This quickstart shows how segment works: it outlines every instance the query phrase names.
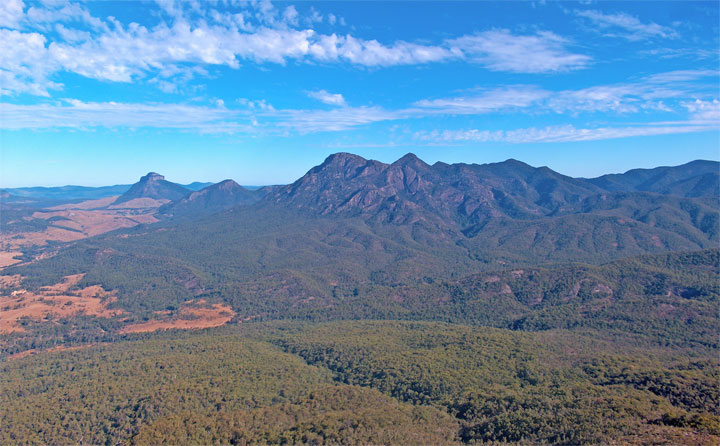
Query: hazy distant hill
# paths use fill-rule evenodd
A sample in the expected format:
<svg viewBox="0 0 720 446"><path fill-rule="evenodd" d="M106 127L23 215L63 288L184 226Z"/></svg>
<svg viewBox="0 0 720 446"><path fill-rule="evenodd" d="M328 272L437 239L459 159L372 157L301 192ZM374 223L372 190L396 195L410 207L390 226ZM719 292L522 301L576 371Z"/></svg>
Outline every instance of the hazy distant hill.
<svg viewBox="0 0 720 446"><path fill-rule="evenodd" d="M179 199L189 194L190 190L178 184L167 181L163 175L151 172L144 176L128 190L117 199L114 204L122 203L139 198L145 198L173 200Z"/></svg>
<svg viewBox="0 0 720 446"><path fill-rule="evenodd" d="M670 167L660 167L652 169L634 169L622 174L611 174L587 180L591 183L610 191L643 191L687 197L716 197L720 188L720 163L713 161L697 160L680 166Z"/></svg>
<svg viewBox="0 0 720 446"><path fill-rule="evenodd" d="M90 187L80 186L38 187L7 188L0 190L9 194L8 200L11 201L27 200L49 202L60 202L92 200L113 196L120 195L128 191L132 185L115 185L113 186ZM190 184L181 186L192 191L199 190L212 184L205 182L194 182Z"/></svg>

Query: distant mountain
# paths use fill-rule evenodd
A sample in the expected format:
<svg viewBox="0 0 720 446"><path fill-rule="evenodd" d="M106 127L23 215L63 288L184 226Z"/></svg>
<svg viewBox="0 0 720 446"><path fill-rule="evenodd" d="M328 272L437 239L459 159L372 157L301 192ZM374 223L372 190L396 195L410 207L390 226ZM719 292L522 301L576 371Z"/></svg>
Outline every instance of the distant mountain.
<svg viewBox="0 0 720 446"><path fill-rule="evenodd" d="M150 198L158 200L166 199L172 201L177 200L191 193L190 190L178 184L166 181L164 176L151 172L141 178L138 182L131 186L129 190L120 196L113 204L118 204L139 198Z"/></svg>
<svg viewBox="0 0 720 446"><path fill-rule="evenodd" d="M198 191L214 184L216 183L208 182L193 182L189 184L183 185L182 186L192 191Z"/></svg>
<svg viewBox="0 0 720 446"><path fill-rule="evenodd" d="M591 183L609 191L642 191L686 197L716 197L720 190L720 163L713 161L697 160L679 166L671 167L661 167L650 169L634 169L622 174L611 174L587 180Z"/></svg>
<svg viewBox="0 0 720 446"><path fill-rule="evenodd" d="M87 200L93 200L123 194L130 188L130 185L115 185L113 186L92 187L78 186L43 187L8 188L3 190L15 197L27 200L46 202L63 202Z"/></svg>
<svg viewBox="0 0 720 446"><path fill-rule="evenodd" d="M176 201L166 204L159 209L160 213L165 215L174 217L185 216L193 216L195 217L214 213L240 205L246 205L255 203L263 197L265 192L263 189L249 190L239 185L234 180L226 180L215 184L213 184Z"/></svg>
<svg viewBox="0 0 720 446"><path fill-rule="evenodd" d="M10 200L15 201L20 200L46 202L63 202L93 200L114 196L122 195L130 189L131 185L126 184L124 185L119 185L95 187L77 186L72 185L56 187L28 187L0 189L2 191L10 194ZM182 186L192 191L199 190L213 184L208 182L194 182L190 184Z"/></svg>

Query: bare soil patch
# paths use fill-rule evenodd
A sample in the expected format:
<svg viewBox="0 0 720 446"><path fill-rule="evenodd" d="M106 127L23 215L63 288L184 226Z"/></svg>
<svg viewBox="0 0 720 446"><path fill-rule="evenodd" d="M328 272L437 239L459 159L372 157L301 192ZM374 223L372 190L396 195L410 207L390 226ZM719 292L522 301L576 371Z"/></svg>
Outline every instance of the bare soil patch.
<svg viewBox="0 0 720 446"><path fill-rule="evenodd" d="M0 333L19 332L25 331L21 324L21 319L26 318L43 321L50 321L57 318L83 314L109 318L122 314L122 310L110 309L106 307L116 299L114 293L105 291L99 286L95 285L80 289L71 290L82 279L83 273L65 277L61 283L42 288L37 293L22 289L0 292ZM20 276L0 276L1 280L9 286L19 286Z"/></svg>
<svg viewBox="0 0 720 446"><path fill-rule="evenodd" d="M129 333L150 332L158 330L171 329L200 329L220 326L229 322L235 315L231 308L225 304L217 303L207 307L184 306L175 317L170 317L169 312L165 311L156 313L162 318L137 324L132 324L125 327L119 332L123 333ZM204 304L204 301L199 301L195 304Z"/></svg>

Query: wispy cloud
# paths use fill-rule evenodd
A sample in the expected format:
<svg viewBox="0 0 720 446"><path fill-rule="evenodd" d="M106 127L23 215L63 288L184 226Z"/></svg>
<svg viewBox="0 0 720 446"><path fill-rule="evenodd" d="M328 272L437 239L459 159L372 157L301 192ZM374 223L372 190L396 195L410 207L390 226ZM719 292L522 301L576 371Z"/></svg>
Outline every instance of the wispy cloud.
<svg viewBox="0 0 720 446"><path fill-rule="evenodd" d="M401 119L408 116L403 112L385 110L380 107L343 107L330 110L278 110L260 115L268 120L274 127L287 129L301 134L345 130L372 123L389 121Z"/></svg>
<svg viewBox="0 0 720 446"><path fill-rule="evenodd" d="M473 142L478 143L498 142L514 144L533 143L560 143L603 140L633 137L693 133L720 130L720 124L698 124L689 122L682 125L656 125L607 127L589 128L578 128L572 125L550 126L541 128L533 127L514 130L481 130L477 129L421 131L414 134L414 140L432 144L452 144Z"/></svg>
<svg viewBox="0 0 720 446"><path fill-rule="evenodd" d="M571 114L607 112L626 114L647 111L673 111L670 102L675 101L676 109L681 108L677 100L695 95L712 95L716 90L714 81L710 86L694 82L706 79L717 79L718 72L711 70L685 70L654 74L633 82L594 86L572 90L550 90L532 85L517 85L485 90L481 92L446 98L421 100L412 104L419 109L418 113L463 114L483 114L507 111L523 111L535 114L544 113Z"/></svg>
<svg viewBox="0 0 720 446"><path fill-rule="evenodd" d="M445 114L481 114L501 111L511 109L524 108L535 104L549 96L551 92L535 86L510 86L502 88L487 90L479 94L439 99L417 101L412 105L424 109L423 113L433 112Z"/></svg>
<svg viewBox="0 0 720 446"><path fill-rule="evenodd" d="M252 133L253 129L248 114L229 110L220 106L212 107L177 104L152 104L101 102L84 102L76 100L67 100L62 103L27 105L5 104L0 108L0 120L3 129L9 130L26 129L68 128L85 129L97 127L112 128L161 128L187 130L202 133L237 133L241 132Z"/></svg>
<svg viewBox="0 0 720 446"><path fill-rule="evenodd" d="M329 110L276 109L264 101L239 101L243 108L229 108L221 101L217 101L213 107L183 104L99 102L86 102L70 99L59 102L29 105L5 104L0 108L0 128L5 130L70 128L79 129L102 128L153 128L174 129L199 133L266 134L284 135L339 131L377 122L395 120L407 116L403 112L389 111L379 107L342 107Z"/></svg>
<svg viewBox="0 0 720 446"><path fill-rule="evenodd" d="M572 53L566 49L568 41L554 33L546 31L531 35L519 35L513 34L508 30L493 30L462 37L448 41L448 45L461 51L469 60L484 64L490 69L496 71L506 71L522 73L538 73L568 71L584 68L590 63L591 58L585 55Z"/></svg>
<svg viewBox="0 0 720 446"><path fill-rule="evenodd" d="M588 19L595 26L604 30L609 30L611 36L617 36L632 41L644 40L650 38L674 38L678 36L672 28L660 25L652 22L648 23L644 23L635 17L625 13L606 14L596 10L585 10L583 11L575 11L575 15Z"/></svg>
<svg viewBox="0 0 720 446"><path fill-rule="evenodd" d="M610 113L624 118L633 113L663 112L667 117L686 119L658 123L649 131L648 126L622 127L624 134L616 127L593 128L586 131L576 129L567 137L590 138L594 135L632 135L636 132L661 132L666 127L688 131L699 126L716 125L720 120L720 102L713 95L715 87L695 82L717 77L713 70L686 70L655 74L632 83L594 86L575 90L554 91L531 85L517 85L484 90L456 97L420 100L405 108L389 109L378 106L349 106L341 94L320 90L305 92L309 96L334 107L330 109L277 109L264 100L239 99L231 106L220 105L212 107L180 104L96 102L89 103L73 100L32 105L3 104L0 108L0 128L9 129L31 128L144 127L184 129L189 131L264 134L299 134L340 131L380 122L415 120L442 115L482 115L492 113L510 113L537 116L544 114L559 114L574 117L595 113L603 113L603 120L607 120ZM471 130L464 133L433 134L436 139L479 140L483 138L489 140L519 140L520 136L482 130ZM171 91L175 85L160 86ZM550 128L556 136L558 128ZM23 60L19 54L16 60Z"/></svg>
<svg viewBox="0 0 720 446"><path fill-rule="evenodd" d="M720 72L713 70L697 70L690 69L686 70L678 70L654 74L647 77L643 81L654 84L663 84L684 82L693 81L701 79L714 78L715 81L720 76Z"/></svg>
<svg viewBox="0 0 720 446"><path fill-rule="evenodd" d="M321 102L329 105L340 106L347 105L344 98L341 94L337 94L330 93L325 90L318 90L316 91L311 91L307 93L308 96Z"/></svg>

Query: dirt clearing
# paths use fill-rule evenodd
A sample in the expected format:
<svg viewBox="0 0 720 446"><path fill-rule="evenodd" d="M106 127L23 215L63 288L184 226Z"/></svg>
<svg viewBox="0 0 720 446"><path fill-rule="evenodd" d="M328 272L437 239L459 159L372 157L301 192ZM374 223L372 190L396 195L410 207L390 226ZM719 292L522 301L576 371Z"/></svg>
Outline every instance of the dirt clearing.
<svg viewBox="0 0 720 446"><path fill-rule="evenodd" d="M61 283L42 288L36 292L20 289L0 292L0 333L19 332L25 331L21 323L24 318L41 321L51 321L58 318L82 314L106 318L110 318L122 314L122 310L110 309L106 306L116 299L114 293L105 291L102 287L95 285L79 289L71 290L83 278L83 273L65 277ZM0 284L13 287L19 286L21 278L17 276L0 276Z"/></svg>

